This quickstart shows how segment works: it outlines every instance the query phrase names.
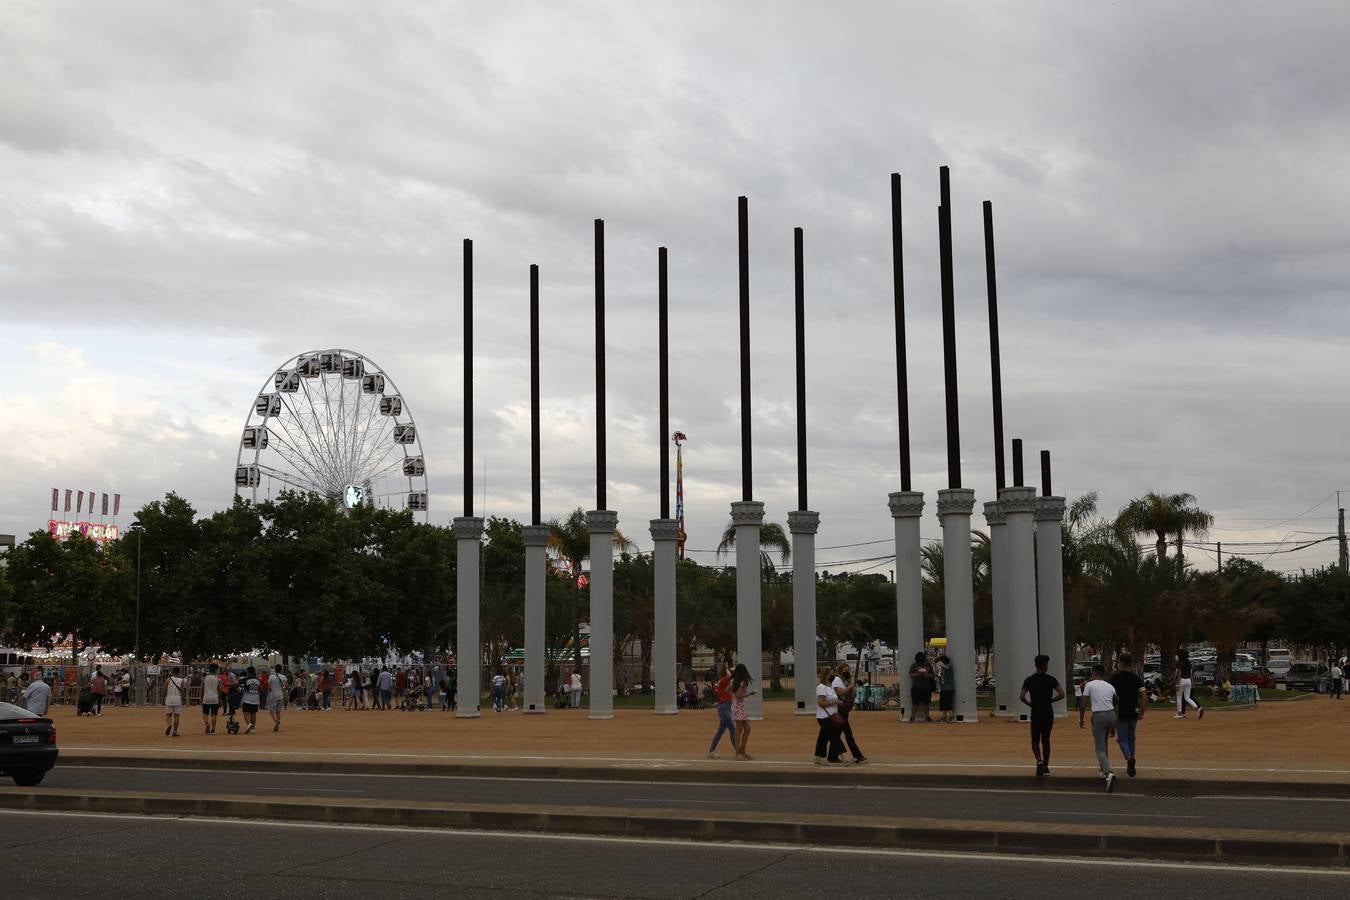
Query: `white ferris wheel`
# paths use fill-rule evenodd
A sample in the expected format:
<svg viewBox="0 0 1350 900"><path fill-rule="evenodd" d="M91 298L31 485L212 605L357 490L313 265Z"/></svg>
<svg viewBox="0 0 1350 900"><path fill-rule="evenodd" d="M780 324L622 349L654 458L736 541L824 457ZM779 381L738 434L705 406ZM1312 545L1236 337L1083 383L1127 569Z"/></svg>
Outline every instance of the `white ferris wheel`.
<svg viewBox="0 0 1350 900"><path fill-rule="evenodd" d="M411 510L428 516L428 491L424 459L417 428L407 404L391 378L373 361L351 350L335 349L302 353L289 359L264 383L245 421L236 462L235 491L257 501L260 487L269 497L274 489L292 488L325 496L349 508L365 505Z"/></svg>

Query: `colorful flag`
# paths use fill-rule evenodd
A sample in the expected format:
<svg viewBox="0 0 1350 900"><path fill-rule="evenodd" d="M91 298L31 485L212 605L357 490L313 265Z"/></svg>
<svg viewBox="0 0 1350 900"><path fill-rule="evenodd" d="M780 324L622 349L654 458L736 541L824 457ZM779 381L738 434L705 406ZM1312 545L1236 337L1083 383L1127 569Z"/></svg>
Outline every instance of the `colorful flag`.
<svg viewBox="0 0 1350 900"><path fill-rule="evenodd" d="M120 494L115 492L114 497L113 516L115 517L119 515L120 507Z"/></svg>
<svg viewBox="0 0 1350 900"><path fill-rule="evenodd" d="M71 505L72 489L66 489L64 499L64 512L69 513L71 510Z"/></svg>
<svg viewBox="0 0 1350 900"><path fill-rule="evenodd" d="M54 513L58 511L59 501L59 488L52 488L51 511Z"/></svg>
<svg viewBox="0 0 1350 900"><path fill-rule="evenodd" d="M109 508L109 497L106 492L101 494L101 515L107 516Z"/></svg>
<svg viewBox="0 0 1350 900"><path fill-rule="evenodd" d="M77 492L76 506L75 510L77 514L81 514L82 510L84 491L79 489Z"/></svg>

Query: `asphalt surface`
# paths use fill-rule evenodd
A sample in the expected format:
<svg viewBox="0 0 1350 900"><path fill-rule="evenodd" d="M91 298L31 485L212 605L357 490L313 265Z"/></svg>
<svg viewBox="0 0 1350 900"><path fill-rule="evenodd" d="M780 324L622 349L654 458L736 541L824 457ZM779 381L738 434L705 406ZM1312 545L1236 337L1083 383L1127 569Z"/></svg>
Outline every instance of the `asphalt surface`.
<svg viewBox="0 0 1350 900"><path fill-rule="evenodd" d="M1350 871L1087 860L1044 856L1031 859L904 852L577 838L141 817L0 812L0 856L6 860L2 882L6 895L37 900L80 896L229 898L285 896L288 900L405 897L580 897L673 898L919 897L1081 899L1092 894L1184 900L1222 896L1285 896L1308 900L1345 897L1350 891Z"/></svg>
<svg viewBox="0 0 1350 900"><path fill-rule="evenodd" d="M1276 832L1321 832L1340 835L1350 832L1350 800L1226 797L1218 784L1214 794L1192 797L1117 793L1037 790L1033 780L999 789L820 786L763 786L538 779L281 773L124 768L59 765L47 775L42 787L85 790L228 795L253 799L304 797L348 802L366 799L537 806L606 806L629 810L685 810L715 817L719 812L802 813L894 818L933 817L956 820L990 820L1047 823L1142 825L1192 829L1239 828ZM1147 780L1140 778L1129 784L1130 790L1146 790ZM0 791L17 790L6 782Z"/></svg>

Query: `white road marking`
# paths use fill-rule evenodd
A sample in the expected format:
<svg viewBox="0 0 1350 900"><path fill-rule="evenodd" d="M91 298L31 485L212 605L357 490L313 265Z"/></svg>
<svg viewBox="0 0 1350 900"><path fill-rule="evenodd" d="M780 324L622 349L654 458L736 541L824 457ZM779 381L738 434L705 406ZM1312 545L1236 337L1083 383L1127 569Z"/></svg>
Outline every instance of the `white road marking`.
<svg viewBox="0 0 1350 900"><path fill-rule="evenodd" d="M843 854L862 856L907 857L925 859L974 860L993 862L1084 866L1199 871L1230 873L1285 874L1350 880L1350 869L1187 862L1036 855L896 849L836 847L816 847L793 844L739 843L722 848L737 852L764 853L794 852L831 857ZM104 813L76 813L18 810L0 810L0 818L24 816L59 818L84 818L173 822L194 825L230 825L251 829L263 827L369 832L375 830L433 835L455 839L489 837L513 840L594 843L709 849L705 841L630 837L602 837L525 832L477 831L400 826L352 825L261 820Z"/></svg>
<svg viewBox="0 0 1350 900"><path fill-rule="evenodd" d="M1045 810L1032 810L1036 815L1057 815L1098 817L1099 816L1124 817L1132 817L1153 819L1158 818L1183 819L1193 819L1204 818L1203 816L1195 815L1140 813L1131 813L1083 811Z"/></svg>

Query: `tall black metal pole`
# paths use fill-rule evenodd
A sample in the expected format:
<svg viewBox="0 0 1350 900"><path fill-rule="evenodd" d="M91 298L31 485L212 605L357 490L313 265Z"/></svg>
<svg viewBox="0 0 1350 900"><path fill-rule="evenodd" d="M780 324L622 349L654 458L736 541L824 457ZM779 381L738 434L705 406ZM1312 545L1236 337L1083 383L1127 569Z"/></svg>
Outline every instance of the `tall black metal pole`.
<svg viewBox="0 0 1350 900"><path fill-rule="evenodd" d="M1014 486L1020 487L1024 485L1023 444L1021 439L1013 438L1012 443L1013 467L1013 474Z"/></svg>
<svg viewBox="0 0 1350 900"><path fill-rule="evenodd" d="M540 435L540 358L539 299L539 265L531 265L529 270L530 276L530 327L531 449L531 524L538 525L542 523L541 506Z"/></svg>
<svg viewBox="0 0 1350 900"><path fill-rule="evenodd" d="M1051 469L1051 458L1049 450L1041 450L1040 455L1041 481L1042 489L1042 496L1048 497L1053 496L1052 490Z"/></svg>
<svg viewBox="0 0 1350 900"><path fill-rule="evenodd" d="M907 363L904 302L904 284L901 213L901 176L897 173L891 173L891 186L893 273L897 378L897 392L901 488L905 492L912 491L911 474L908 395L907 384Z"/></svg>
<svg viewBox="0 0 1350 900"><path fill-rule="evenodd" d="M464 476L464 517L473 516L473 284L473 244L471 239L464 239L463 244L463 341L464 345L463 380L464 449L463 454Z"/></svg>
<svg viewBox="0 0 1350 900"><path fill-rule="evenodd" d="M945 388L948 468L948 488L961 488L961 480L958 394L951 226L949 168L943 165L940 169L940 185L941 205L939 211L939 225Z"/></svg>
<svg viewBox="0 0 1350 900"><path fill-rule="evenodd" d="M604 221L597 218L594 223L595 247L595 300L596 370L596 427L597 509L606 510L606 386L605 363L605 291L604 268Z"/></svg>
<svg viewBox="0 0 1350 900"><path fill-rule="evenodd" d="M798 227L794 229L795 326L796 377L798 510L808 510L806 419L805 333L804 319L804 268L803 229Z"/></svg>
<svg viewBox="0 0 1350 900"><path fill-rule="evenodd" d="M1004 446L1003 411L1001 385L1001 371L998 314L992 215L992 203L986 199L983 204L983 216L990 342L995 466L996 488L1000 490L1006 487Z"/></svg>
<svg viewBox="0 0 1350 900"><path fill-rule="evenodd" d="M670 518L669 455L667 442L670 438L669 423L668 336L668 288L667 247L659 247L658 252L658 333L659 391L659 426L658 445L660 453L660 519Z"/></svg>
<svg viewBox="0 0 1350 900"><path fill-rule="evenodd" d="M753 499L751 413L750 331L748 238L748 198L742 195L738 200L739 297L740 353L741 421L742 465L742 499L748 501Z"/></svg>

